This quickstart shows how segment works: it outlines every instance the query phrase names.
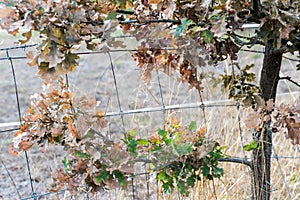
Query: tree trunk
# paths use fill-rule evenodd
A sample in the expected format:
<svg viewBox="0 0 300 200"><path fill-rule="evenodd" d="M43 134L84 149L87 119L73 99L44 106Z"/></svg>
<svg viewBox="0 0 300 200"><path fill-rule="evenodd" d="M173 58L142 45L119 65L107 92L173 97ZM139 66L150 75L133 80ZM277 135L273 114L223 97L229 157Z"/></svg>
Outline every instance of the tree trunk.
<svg viewBox="0 0 300 200"><path fill-rule="evenodd" d="M258 142L259 146L253 152L252 164L253 168L253 196L255 200L270 200L270 173L271 165L272 143L272 132L269 127L269 124L266 123L264 128L261 132L257 132L253 135L253 139ZM279 79L279 73L281 66L282 57L283 53L275 50L272 40L266 46L265 50L262 71L261 69L260 85L262 96L265 101L272 99L275 101L276 96L276 92Z"/></svg>

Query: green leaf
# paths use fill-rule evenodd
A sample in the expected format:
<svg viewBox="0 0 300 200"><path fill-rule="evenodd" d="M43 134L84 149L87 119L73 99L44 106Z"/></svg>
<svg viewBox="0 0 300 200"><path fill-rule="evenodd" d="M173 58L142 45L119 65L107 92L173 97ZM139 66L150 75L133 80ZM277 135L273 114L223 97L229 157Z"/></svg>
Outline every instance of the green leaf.
<svg viewBox="0 0 300 200"><path fill-rule="evenodd" d="M192 131L196 131L197 125L196 127L196 122L195 121L191 121L189 125L189 129L192 133Z"/></svg>
<svg viewBox="0 0 300 200"><path fill-rule="evenodd" d="M188 186L192 186L190 187L194 186L196 180L194 176L192 176L194 175L190 176L186 179Z"/></svg>
<svg viewBox="0 0 300 200"><path fill-rule="evenodd" d="M182 24L178 26L175 31L174 36L177 37L183 34L183 31L187 29L189 25L194 24L192 20L189 20L185 18L183 18L181 23Z"/></svg>
<svg viewBox="0 0 300 200"><path fill-rule="evenodd" d="M179 191L180 194L187 196L189 193L188 188L183 180L177 180L177 187Z"/></svg>
<svg viewBox="0 0 300 200"><path fill-rule="evenodd" d="M163 171L159 172L157 176L157 180L161 182L162 184L163 192L166 193L171 193L169 192L173 191L174 187L174 182L173 177L169 176L165 171L164 169Z"/></svg>
<svg viewBox="0 0 300 200"><path fill-rule="evenodd" d="M168 182L169 183L163 183L162 186L163 191L165 194L169 194L173 191L174 187L173 185Z"/></svg>
<svg viewBox="0 0 300 200"><path fill-rule="evenodd" d="M113 173L115 177L118 181L120 186L122 187L126 187L127 184L124 174L123 175L120 171L116 170L114 171L113 172Z"/></svg>
<svg viewBox="0 0 300 200"><path fill-rule="evenodd" d="M215 165L213 165L213 168L212 173L213 177L219 178L224 175L224 169L222 168L220 168Z"/></svg>
<svg viewBox="0 0 300 200"><path fill-rule="evenodd" d="M166 173L165 171L160 171L162 172L159 172L157 176L157 180L163 182L167 182L167 181L169 177Z"/></svg>
<svg viewBox="0 0 300 200"><path fill-rule="evenodd" d="M141 145L146 146L150 144L150 142L148 140L144 139L139 139L136 141L137 145Z"/></svg>
<svg viewBox="0 0 300 200"><path fill-rule="evenodd" d="M179 146L175 145L176 150L180 156L185 155L191 152L193 149L191 145L185 142L184 144L183 142L183 144Z"/></svg>
<svg viewBox="0 0 300 200"><path fill-rule="evenodd" d="M252 141L252 142L243 146L243 149L246 151L250 151L255 149L258 148L258 143L256 141Z"/></svg>
<svg viewBox="0 0 300 200"><path fill-rule="evenodd" d="M137 141L133 139L132 140L131 139L127 145L128 147L128 151L132 154L136 154L137 146Z"/></svg>
<svg viewBox="0 0 300 200"><path fill-rule="evenodd" d="M155 146L151 148L151 152L155 152L163 150L162 149L162 147L160 146Z"/></svg>
<svg viewBox="0 0 300 200"><path fill-rule="evenodd" d="M82 158L87 159L89 158L89 156L87 153L83 153L79 151L75 151L74 153L74 157L75 156Z"/></svg>
<svg viewBox="0 0 300 200"><path fill-rule="evenodd" d="M167 137L168 136L168 132L164 130L160 129L158 129L158 133L161 137L162 135L162 140L167 144L165 145L170 145L172 141L173 140Z"/></svg>
<svg viewBox="0 0 300 200"><path fill-rule="evenodd" d="M118 13L116 12L111 12L107 15L106 20L117 20Z"/></svg>
<svg viewBox="0 0 300 200"><path fill-rule="evenodd" d="M108 171L100 171L99 176L98 174L95 178L96 183L98 183L102 180L108 180L110 175Z"/></svg>
<svg viewBox="0 0 300 200"><path fill-rule="evenodd" d="M210 168L206 165L205 165L201 167L201 170L202 174L204 177L208 177L208 176L210 172Z"/></svg>
<svg viewBox="0 0 300 200"><path fill-rule="evenodd" d="M158 129L158 134L163 137L163 138L167 136L167 131L160 129Z"/></svg>
<svg viewBox="0 0 300 200"><path fill-rule="evenodd" d="M205 30L201 32L201 37L203 37L206 43L211 43L211 42L213 38L213 33L209 30Z"/></svg>
<svg viewBox="0 0 300 200"><path fill-rule="evenodd" d="M76 1L71 1L71 6L75 8L76 6L77 8L77 4Z"/></svg>
<svg viewBox="0 0 300 200"><path fill-rule="evenodd" d="M131 137L135 137L137 134L137 132L135 130L131 129L130 131L129 129L129 134Z"/></svg>
<svg viewBox="0 0 300 200"><path fill-rule="evenodd" d="M63 161L62 161L65 168L66 174L67 176L69 174L70 168L69 162L67 158L64 158Z"/></svg>
<svg viewBox="0 0 300 200"><path fill-rule="evenodd" d="M97 44L90 41L86 41L86 48L89 50L93 50L91 51L95 50L95 49L97 45Z"/></svg>

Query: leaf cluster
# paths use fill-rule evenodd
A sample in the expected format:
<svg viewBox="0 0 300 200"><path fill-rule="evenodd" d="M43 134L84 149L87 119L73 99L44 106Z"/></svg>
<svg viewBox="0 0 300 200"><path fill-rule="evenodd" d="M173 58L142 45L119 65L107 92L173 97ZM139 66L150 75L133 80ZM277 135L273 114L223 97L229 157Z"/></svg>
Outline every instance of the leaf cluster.
<svg viewBox="0 0 300 200"><path fill-rule="evenodd" d="M245 120L245 124L247 128L255 128L259 132L267 125L270 130L274 133L278 133L285 134L286 138L291 139L292 144L297 145L295 144L300 144L300 122L299 118L300 110L299 98L294 103L294 105L286 104L283 103L278 106L274 106L273 100L269 100L266 104L260 107L256 112L254 111L248 115L247 119ZM252 149L252 146L256 145L254 144L248 147Z"/></svg>
<svg viewBox="0 0 300 200"><path fill-rule="evenodd" d="M17 154L21 151L26 151L35 143L46 146L49 144L59 144L65 146L71 147L76 143L78 143L86 132L85 131L90 127L96 129L100 129L105 126L107 122L104 119L104 113L100 110L95 112L96 100L90 100L84 96L77 98L74 97L74 93L70 91L70 90L62 79L60 79L57 86L55 83L50 82L44 85L43 90L40 94L35 94L31 96L31 105L28 109L26 114L22 118L24 124L20 127L20 131L16 132L11 148L12 153Z"/></svg>
<svg viewBox="0 0 300 200"><path fill-rule="evenodd" d="M250 106L255 109L263 104L263 100L262 100L259 87L254 84L255 80L256 77L254 73L250 72L251 68L253 68L254 64L247 65L243 68L242 68L237 64L239 63L234 63L238 71L234 71L233 70L232 74L228 74L220 75L220 79L215 82L217 83L221 82L225 90L228 91L228 97L240 102L242 102L245 107L250 107ZM234 66L233 69L234 70Z"/></svg>
<svg viewBox="0 0 300 200"><path fill-rule="evenodd" d="M200 177L200 172L202 169L202 176L211 180L213 178L220 178L222 174L222 170L217 167L218 159L223 156L222 151L215 142L207 141L204 136L205 128L201 128L197 130L196 122L192 122L186 127L181 125L175 120L163 129L158 129L154 134L147 138L138 138L137 132L133 130L129 131L122 140L123 142L110 140L103 132L107 124L104 113L100 110L96 111L96 102L85 97L76 98L64 82L60 78L58 86L50 82L44 86L43 92L32 96L31 106L23 117L24 123L16 134L14 139L10 148L10 152L16 155L20 152L29 150L36 143L45 150L49 144L62 145L69 155L63 159L63 168L59 168L51 174L54 182L52 191L57 191L66 185L69 190L73 191L86 184L94 191L101 190L105 188L111 189L117 187L127 187L128 178L134 176L135 169L135 165L140 162L150 165L149 173L157 173L157 179L163 183L164 188L166 183L172 191L175 187L183 194L188 194L188 191ZM161 179L164 173L171 175L176 184L172 184ZM177 175L180 172L179 180ZM164 190L165 193L170 190Z"/></svg>
<svg viewBox="0 0 300 200"><path fill-rule="evenodd" d="M83 0L71 1L31 1L23 0L14 2L14 7L10 7L1 8L1 12L5 13L1 17L0 27L15 35L19 32L20 28L25 28L26 32L22 33L23 39L19 40L22 44L27 42L31 39L33 31L38 31L42 40L41 44L39 45L37 54L28 56L32 61L28 64L31 66L38 66L40 76L45 79L55 78L62 74L74 71L78 65L79 56L72 51L79 49L81 43L85 43L87 49L92 50L99 49L106 45L115 47L124 46L112 37L111 33L115 31L118 23L107 20L108 15L118 6L112 1L87 1ZM101 43L101 47L97 45Z"/></svg>
<svg viewBox="0 0 300 200"><path fill-rule="evenodd" d="M224 174L223 169L218 167L218 160L224 156L223 151L225 147L220 147L218 143L211 141L209 141L204 137L205 131L204 127L197 129L196 122L192 121L188 127L185 127L178 124L177 120L172 119L173 123L164 129L158 129L156 134L150 136L147 140L143 139L136 139L137 135L135 131L130 131L127 135L124 141L127 146L129 152L140 160L147 158L150 164L150 171L157 172L157 180L162 184L163 192L166 193L171 193L176 189L183 195L188 195L191 188L202 178L211 180L214 178L220 178Z"/></svg>

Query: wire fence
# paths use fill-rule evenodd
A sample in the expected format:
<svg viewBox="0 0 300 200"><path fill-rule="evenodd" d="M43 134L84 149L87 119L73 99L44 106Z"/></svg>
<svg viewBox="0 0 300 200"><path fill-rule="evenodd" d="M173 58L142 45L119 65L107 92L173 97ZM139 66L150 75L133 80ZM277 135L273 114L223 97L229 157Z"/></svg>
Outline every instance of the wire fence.
<svg viewBox="0 0 300 200"><path fill-rule="evenodd" d="M121 128L122 132L126 132L127 127L125 116L140 115L144 115L147 113L161 113L161 118L165 120L167 112L180 110L181 111L189 109L196 109L200 111L201 118L204 124L212 123L212 126L217 125L218 122L213 122L208 115L214 111L208 109L229 108L233 108L236 114L232 120L237 121L237 128L239 144L242 151L243 152L236 157L224 158L220 160L221 162L238 163L243 165L250 166L250 160L243 148L246 141L241 118L241 105L237 103L228 100L208 101L204 101L202 97L200 98L199 102L193 102L167 105L162 85L162 76L156 66L156 80L153 80L157 83L158 89L157 100L158 98L160 105L140 108L127 109L122 104L122 94L120 94L120 84L118 78L117 66L114 64L113 56L110 54L122 52L132 51L134 50L114 50L110 52L85 52L79 53L80 55L101 54L106 54L109 64L111 75L113 79L112 83L114 88L114 92L116 96L116 104L114 105L118 110L109 110L105 113L107 118L119 118ZM17 60L27 60L26 56L11 56L11 52L16 50L23 49L23 50L37 46L35 45L26 45L7 48L0 48L0 51L5 52L5 56L0 57L1 65L10 66L11 70L11 80L13 84L18 118L18 122L8 122L0 124L0 133L13 133L18 130L17 126L22 124L22 111L19 94L18 82L16 75L16 69L14 63ZM34 200L54 194L59 195L65 193L65 190L62 190L57 193L49 192L42 193L36 190L34 186L36 183L31 174L30 155L25 151L26 173L28 185L31 194L23 195L19 192L20 189L17 183L13 180L12 171L6 168L5 162L1 159L2 164L5 168L7 175L17 192L18 199L34 199ZM287 178L287 172L283 170L282 160L297 160L300 158L298 148L294 152L294 156L286 156L282 150L278 151L276 146L274 146L272 157L278 167L280 176L279 176L283 183L282 187L288 196L286 199L296 199L295 193L296 189L291 190L289 181ZM151 174L146 171L145 172L137 173L134 177L131 177L131 199L137 199L137 193L138 181L135 177L144 176L146 184L146 197L150 199L152 189L149 184ZM86 200L87 199L93 199L92 195L89 191L89 187L84 190ZM247 166L247 170L250 176L246 179L251 180L251 168ZM159 186L156 182L156 191L159 191ZM272 191L276 191L278 189L273 187ZM176 198L180 199L182 198L179 194ZM66 80L69 80L68 76L66 76ZM6 91L2 91L4 96ZM163 125L164 121L162 121L160 125ZM251 198L252 192L250 195L250 200Z"/></svg>

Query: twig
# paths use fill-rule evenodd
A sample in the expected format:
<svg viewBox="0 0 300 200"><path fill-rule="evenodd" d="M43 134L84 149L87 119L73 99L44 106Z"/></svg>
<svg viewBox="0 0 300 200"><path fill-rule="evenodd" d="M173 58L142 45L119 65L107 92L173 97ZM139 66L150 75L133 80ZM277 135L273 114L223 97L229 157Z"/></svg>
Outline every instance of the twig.
<svg viewBox="0 0 300 200"><path fill-rule="evenodd" d="M244 41L240 38L248 39L249 41L249 38L240 37L236 34L230 34L230 36L234 39L235 43L236 43L241 46L247 45L251 45L253 43Z"/></svg>
<svg viewBox="0 0 300 200"><path fill-rule="evenodd" d="M122 14L126 14L133 15L134 13L134 11L125 10L117 9L116 12Z"/></svg>
<svg viewBox="0 0 300 200"><path fill-rule="evenodd" d="M300 87L300 84L292 80L291 77L287 76L285 77L280 77L279 80L287 80L299 87Z"/></svg>
<svg viewBox="0 0 300 200"><path fill-rule="evenodd" d="M284 58L291 61L300 62L300 60L299 59L295 59L284 56L282 57Z"/></svg>
<svg viewBox="0 0 300 200"><path fill-rule="evenodd" d="M118 23L123 24L141 25L145 24L158 23L167 23L178 24L176 25L181 24L181 21L180 20L164 19L155 19L151 20L147 20L143 21L137 20L131 20L121 21Z"/></svg>
<svg viewBox="0 0 300 200"><path fill-rule="evenodd" d="M264 52L265 51L256 50L244 49L240 49L240 51L250 52L255 53L259 53L263 54ZM296 59L290 58L286 56L283 56L283 58L284 58L291 61L300 62L300 59Z"/></svg>
<svg viewBox="0 0 300 200"><path fill-rule="evenodd" d="M229 35L232 37L236 40L239 40L236 42L242 42L244 46L245 45L252 45L256 44L265 45L264 42L258 39L257 36L253 37L249 37L237 34L238 33L233 32ZM244 39L249 40L249 42L242 41L241 38Z"/></svg>
<svg viewBox="0 0 300 200"><path fill-rule="evenodd" d="M256 50L242 49L240 51L250 52L255 53L259 53L263 54L264 52L265 51Z"/></svg>

